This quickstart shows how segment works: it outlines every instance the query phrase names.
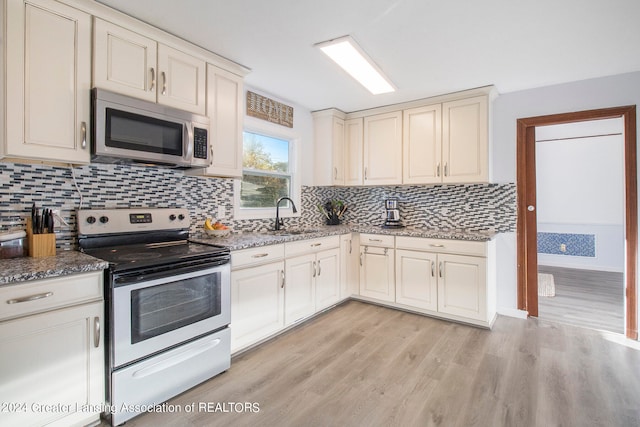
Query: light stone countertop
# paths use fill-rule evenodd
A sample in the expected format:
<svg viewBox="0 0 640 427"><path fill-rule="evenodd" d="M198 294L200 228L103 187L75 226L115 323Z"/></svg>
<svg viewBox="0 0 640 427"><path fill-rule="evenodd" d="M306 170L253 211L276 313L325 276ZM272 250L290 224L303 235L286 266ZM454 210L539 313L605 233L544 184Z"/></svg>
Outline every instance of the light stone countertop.
<svg viewBox="0 0 640 427"><path fill-rule="evenodd" d="M212 237L202 233L196 233L189 239L193 242L227 247L232 251L301 240L346 234L351 232L427 238L475 241L489 241L498 233L491 231L440 230L407 227L392 229L386 229L379 226L345 225L330 226L322 225L321 226L305 228L305 232L298 234L289 234L293 231L295 233L298 229L283 230L279 232L234 232L224 237Z"/></svg>
<svg viewBox="0 0 640 427"><path fill-rule="evenodd" d="M232 233L225 237L210 237L203 233L194 233L190 240L194 242L227 247L232 251L250 248L329 236L346 234L351 232L429 238L477 241L490 241L497 233L491 231L439 230L406 227L397 229L385 229L378 226L344 225L330 226L323 225L302 229L303 233L295 234L297 229L286 229L279 232L246 232ZM22 282L100 270L107 269L109 263L77 251L59 251L57 255L49 257L35 258L28 257L0 260L0 286Z"/></svg>
<svg viewBox="0 0 640 427"><path fill-rule="evenodd" d="M0 286L29 281L87 272L103 270L108 267L108 263L104 261L77 251L60 251L54 256L34 258L30 257L24 257L0 260Z"/></svg>

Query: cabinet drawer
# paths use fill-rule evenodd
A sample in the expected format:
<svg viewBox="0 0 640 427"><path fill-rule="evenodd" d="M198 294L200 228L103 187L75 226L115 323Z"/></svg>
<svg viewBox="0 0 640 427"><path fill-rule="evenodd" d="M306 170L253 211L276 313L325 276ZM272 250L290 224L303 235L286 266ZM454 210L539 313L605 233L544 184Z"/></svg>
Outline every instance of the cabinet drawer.
<svg viewBox="0 0 640 427"><path fill-rule="evenodd" d="M340 236L329 236L327 237L285 243L285 253L287 258L301 254L320 251L325 249L336 248L340 246Z"/></svg>
<svg viewBox="0 0 640 427"><path fill-rule="evenodd" d="M461 254L477 256L486 256L486 242L456 240L423 238L398 236L396 240L396 247L399 249L409 249L423 251L443 253Z"/></svg>
<svg viewBox="0 0 640 427"><path fill-rule="evenodd" d="M284 257L284 244L279 244L277 245L271 245L235 251L231 251L231 264L232 270L254 265L258 265L268 263L273 261L282 260Z"/></svg>
<svg viewBox="0 0 640 427"><path fill-rule="evenodd" d="M389 235L367 234L360 234L360 246L371 246L393 248L394 246L394 236Z"/></svg>
<svg viewBox="0 0 640 427"><path fill-rule="evenodd" d="M90 301L102 300L103 296L103 271L73 275L26 282L14 285L0 287L0 303L4 307L0 313L0 320L4 320L78 304Z"/></svg>

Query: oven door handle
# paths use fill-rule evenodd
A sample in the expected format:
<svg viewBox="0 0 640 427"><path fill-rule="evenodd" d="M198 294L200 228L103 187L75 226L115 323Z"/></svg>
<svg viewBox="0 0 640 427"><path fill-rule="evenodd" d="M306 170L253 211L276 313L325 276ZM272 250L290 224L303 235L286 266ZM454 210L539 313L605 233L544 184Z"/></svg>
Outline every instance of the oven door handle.
<svg viewBox="0 0 640 427"><path fill-rule="evenodd" d="M157 373L197 356L217 346L221 341L220 337L212 341L195 348L190 348L170 357L170 358L163 360L134 372L131 376L136 379L140 379Z"/></svg>
<svg viewBox="0 0 640 427"><path fill-rule="evenodd" d="M206 264L200 264L177 268L170 268L162 271L146 270L150 272L141 271L117 274L115 276L113 282L115 287L117 287L161 279L175 278L177 276L185 274L198 273L192 275L195 277L208 274L224 265L229 263L228 259L218 262L210 262Z"/></svg>

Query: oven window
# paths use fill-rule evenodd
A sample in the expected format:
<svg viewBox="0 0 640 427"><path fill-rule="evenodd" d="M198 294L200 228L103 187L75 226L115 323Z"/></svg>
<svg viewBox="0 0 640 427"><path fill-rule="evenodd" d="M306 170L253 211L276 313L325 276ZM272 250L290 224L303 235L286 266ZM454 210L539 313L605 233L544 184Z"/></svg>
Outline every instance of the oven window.
<svg viewBox="0 0 640 427"><path fill-rule="evenodd" d="M183 146L182 140L183 132L183 124L145 116L123 111L106 108L106 123L105 146L147 152L182 156Z"/></svg>
<svg viewBox="0 0 640 427"><path fill-rule="evenodd" d="M221 273L207 275L131 291L131 338L132 344L151 338L205 319L220 315L221 311Z"/></svg>

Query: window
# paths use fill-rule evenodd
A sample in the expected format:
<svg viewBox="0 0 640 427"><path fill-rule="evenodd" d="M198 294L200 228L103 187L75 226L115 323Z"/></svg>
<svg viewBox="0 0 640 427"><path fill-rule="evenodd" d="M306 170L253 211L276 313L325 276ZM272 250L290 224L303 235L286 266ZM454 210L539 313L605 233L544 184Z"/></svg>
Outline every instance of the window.
<svg viewBox="0 0 640 427"><path fill-rule="evenodd" d="M294 173L295 167L294 145L293 138L271 135L266 132L243 131L243 178L236 186L236 198L240 217L253 218L270 217L274 215L274 210L277 200L281 197L287 196L297 200L294 196L297 195ZM290 201L283 201L280 205L281 213L290 217L291 205Z"/></svg>

